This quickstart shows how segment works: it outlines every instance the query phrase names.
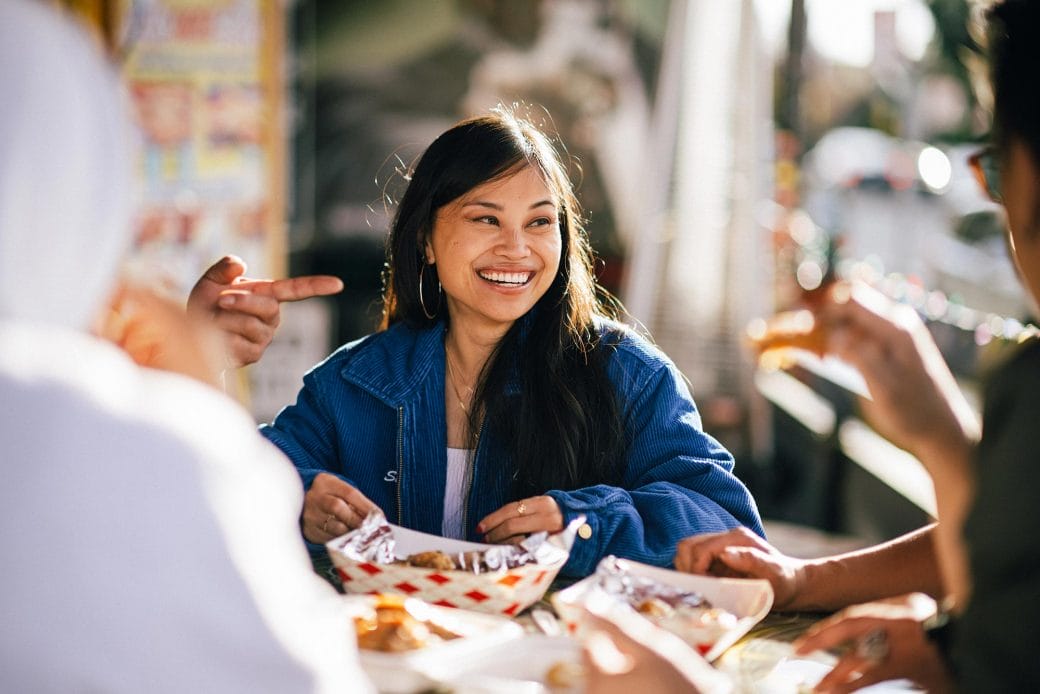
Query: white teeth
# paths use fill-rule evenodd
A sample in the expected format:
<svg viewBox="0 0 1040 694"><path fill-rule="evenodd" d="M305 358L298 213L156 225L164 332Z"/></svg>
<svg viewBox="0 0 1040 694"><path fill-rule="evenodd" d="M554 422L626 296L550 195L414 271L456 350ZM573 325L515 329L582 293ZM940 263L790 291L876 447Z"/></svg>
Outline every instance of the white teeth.
<svg viewBox="0 0 1040 694"><path fill-rule="evenodd" d="M526 272L510 272L482 271L479 274L483 279L502 284L510 284L521 285L527 283L530 278L532 273Z"/></svg>

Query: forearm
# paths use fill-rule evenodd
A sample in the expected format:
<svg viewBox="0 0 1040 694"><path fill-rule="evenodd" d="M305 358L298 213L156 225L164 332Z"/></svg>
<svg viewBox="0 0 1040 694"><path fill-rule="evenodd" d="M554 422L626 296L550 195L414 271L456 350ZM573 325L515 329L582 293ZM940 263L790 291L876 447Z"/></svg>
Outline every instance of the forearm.
<svg viewBox="0 0 1040 694"><path fill-rule="evenodd" d="M918 457L931 475L935 489L938 513L940 522L935 533L935 542L937 559L946 588L946 595L952 597L955 607L963 606L970 593L971 583L966 549L963 538L963 525L975 492L975 483L971 459L974 451L974 443L966 438L962 441L948 441L939 446L923 449L918 453Z"/></svg>
<svg viewBox="0 0 1040 694"><path fill-rule="evenodd" d="M939 598L945 593L937 559L937 526L933 524L885 543L849 553L807 561L802 570L798 588L788 610L810 610L831 611L853 604L919 591Z"/></svg>

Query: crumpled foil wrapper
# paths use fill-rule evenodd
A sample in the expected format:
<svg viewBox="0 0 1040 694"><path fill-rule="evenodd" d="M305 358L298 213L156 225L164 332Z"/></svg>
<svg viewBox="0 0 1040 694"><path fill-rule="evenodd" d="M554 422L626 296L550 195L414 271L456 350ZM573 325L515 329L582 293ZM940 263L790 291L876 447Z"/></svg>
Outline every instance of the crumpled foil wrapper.
<svg viewBox="0 0 1040 694"><path fill-rule="evenodd" d="M454 562L456 570L466 571L477 574L504 571L528 564L552 565L566 560L578 528L585 522L585 516L579 516L560 532L551 535L544 531L532 534L518 545L494 545L485 550L450 553L445 552ZM375 510L366 517L360 526L341 538L338 548L344 555L356 561L383 564L399 563L393 530L381 511Z"/></svg>
<svg viewBox="0 0 1040 694"><path fill-rule="evenodd" d="M650 599L660 600L674 609L685 608L711 608L712 604L701 594L656 581L648 577L636 575L624 570L618 563L617 557L610 555L601 560L594 574L597 580L595 584L610 595L623 600L636 607Z"/></svg>
<svg viewBox="0 0 1040 694"><path fill-rule="evenodd" d="M339 549L347 556L355 561L382 564L389 564L395 561L395 544L392 530L381 511L372 511L362 522L360 526L343 537Z"/></svg>

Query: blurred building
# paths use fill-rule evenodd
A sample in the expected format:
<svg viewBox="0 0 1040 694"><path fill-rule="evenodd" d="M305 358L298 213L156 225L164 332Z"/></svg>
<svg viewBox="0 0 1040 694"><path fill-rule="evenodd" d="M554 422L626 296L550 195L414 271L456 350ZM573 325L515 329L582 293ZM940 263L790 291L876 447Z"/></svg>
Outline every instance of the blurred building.
<svg viewBox="0 0 1040 694"><path fill-rule="evenodd" d="M673 1L662 62L661 79L643 168L641 222L632 238L623 297L633 318L645 325L691 381L708 429L718 436L741 458L769 447L768 425L760 415L751 381L754 365L742 341L745 324L752 318L772 312L773 265L768 201L772 196L772 86L770 63L761 41L752 2L719 3L708 0Z"/></svg>

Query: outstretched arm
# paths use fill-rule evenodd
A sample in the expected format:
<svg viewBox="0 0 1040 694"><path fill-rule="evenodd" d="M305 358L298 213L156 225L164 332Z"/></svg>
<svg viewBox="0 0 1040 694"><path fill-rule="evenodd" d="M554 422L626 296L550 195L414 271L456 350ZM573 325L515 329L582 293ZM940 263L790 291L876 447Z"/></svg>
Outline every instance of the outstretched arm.
<svg viewBox="0 0 1040 694"><path fill-rule="evenodd" d="M929 472L935 484L939 521L934 538L939 563L945 583L958 606L964 603L971 588L961 534L964 519L975 490L971 461L981 428L925 325L912 308L892 302L867 285L841 283L833 287L817 312L829 329L828 350L857 368L864 378L873 399L862 403L867 420L882 434L917 457Z"/></svg>
<svg viewBox="0 0 1040 694"><path fill-rule="evenodd" d="M885 543L849 553L816 559L799 559L785 555L761 538L744 528L694 536L681 541L677 548L675 563L677 570L693 573L769 580L774 590L774 609L793 611L831 611L856 603L885 598L912 592L923 592L940 599L945 593L936 559L934 540L936 528L933 524Z"/></svg>

